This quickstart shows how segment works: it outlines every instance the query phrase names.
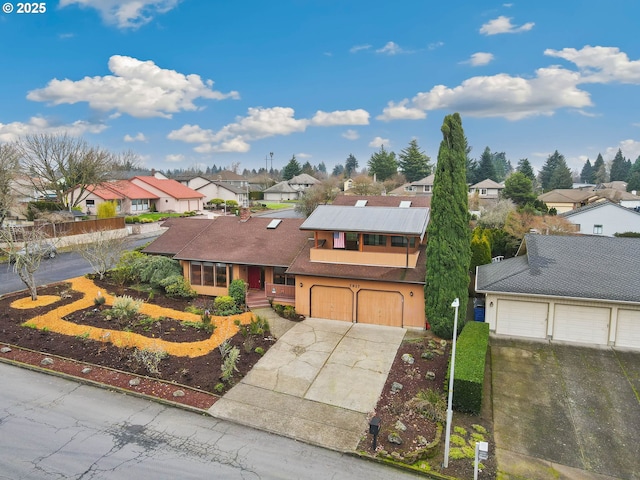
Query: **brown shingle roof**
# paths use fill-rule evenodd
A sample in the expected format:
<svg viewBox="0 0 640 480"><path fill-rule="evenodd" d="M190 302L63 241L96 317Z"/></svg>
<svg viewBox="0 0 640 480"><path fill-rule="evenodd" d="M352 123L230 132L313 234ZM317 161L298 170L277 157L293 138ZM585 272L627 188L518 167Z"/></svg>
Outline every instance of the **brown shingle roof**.
<svg viewBox="0 0 640 480"><path fill-rule="evenodd" d="M143 250L143 253L174 256L186 243L199 234L215 220L194 218L170 218L163 223L163 227L168 227L170 228L166 231Z"/></svg>
<svg viewBox="0 0 640 480"><path fill-rule="evenodd" d="M334 205L349 206L355 206L356 202L360 200L366 200L367 202L366 206L379 207L399 207L401 201L407 201L411 202L411 207L429 207L431 198L430 196L393 196L371 195L347 195L341 194L336 197L332 204Z"/></svg>
<svg viewBox="0 0 640 480"><path fill-rule="evenodd" d="M344 264L323 263L310 261L310 251L314 244L313 240L309 241L297 256L287 271L287 273L298 275L305 275L329 277L336 278L363 279L377 281L385 281L424 284L426 272L426 245L421 246L416 268L407 268Z"/></svg>
<svg viewBox="0 0 640 480"><path fill-rule="evenodd" d="M226 216L215 219L197 235L188 236L183 233L178 234L183 238L183 245L174 258L181 260L189 260L256 265L289 266L302 247L306 244L309 233L299 229L304 220L295 218L283 219L277 227L272 229L266 227L274 220L270 218L251 217L246 221L242 221L237 217Z"/></svg>
<svg viewBox="0 0 640 480"><path fill-rule="evenodd" d="M563 203L571 203L582 202L597 196L593 191L588 191L576 189L555 189L538 196L539 200L544 202Z"/></svg>

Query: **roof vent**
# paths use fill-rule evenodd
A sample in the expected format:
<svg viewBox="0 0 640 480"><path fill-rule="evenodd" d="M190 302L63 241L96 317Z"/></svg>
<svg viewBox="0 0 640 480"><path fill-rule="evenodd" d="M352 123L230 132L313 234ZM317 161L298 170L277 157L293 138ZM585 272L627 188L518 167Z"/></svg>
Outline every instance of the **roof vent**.
<svg viewBox="0 0 640 480"><path fill-rule="evenodd" d="M356 207L365 207L367 203L367 200L357 200L355 206Z"/></svg>
<svg viewBox="0 0 640 480"><path fill-rule="evenodd" d="M282 221L281 219L274 219L267 225L267 229L276 229Z"/></svg>
<svg viewBox="0 0 640 480"><path fill-rule="evenodd" d="M401 201L399 207L400 208L409 208L411 205L411 201Z"/></svg>

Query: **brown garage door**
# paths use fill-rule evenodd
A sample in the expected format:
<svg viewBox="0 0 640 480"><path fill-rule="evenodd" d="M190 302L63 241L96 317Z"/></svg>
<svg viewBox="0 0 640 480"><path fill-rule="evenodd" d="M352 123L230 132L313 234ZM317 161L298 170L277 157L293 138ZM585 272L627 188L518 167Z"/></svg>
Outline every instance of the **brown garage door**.
<svg viewBox="0 0 640 480"><path fill-rule="evenodd" d="M311 317L349 321L353 321L353 292L348 288L321 286L313 286L311 289Z"/></svg>
<svg viewBox="0 0 640 480"><path fill-rule="evenodd" d="M401 327L403 324L403 296L398 292L388 292L369 290L359 290L357 297L357 323L363 323Z"/></svg>

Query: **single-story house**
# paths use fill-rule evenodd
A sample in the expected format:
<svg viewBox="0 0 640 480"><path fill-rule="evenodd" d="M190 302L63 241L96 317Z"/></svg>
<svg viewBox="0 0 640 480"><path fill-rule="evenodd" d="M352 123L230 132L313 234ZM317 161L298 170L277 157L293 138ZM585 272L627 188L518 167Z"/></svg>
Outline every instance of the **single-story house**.
<svg viewBox="0 0 640 480"><path fill-rule="evenodd" d="M565 218L577 226L576 233L610 236L614 236L615 233L636 232L640 233L640 212L620 206L607 200L602 200L584 206L558 215Z"/></svg>
<svg viewBox="0 0 640 480"><path fill-rule="evenodd" d="M566 212L586 205L598 199L598 195L593 190L571 189L555 189L538 196L538 199L546 204L549 209L555 208L558 214Z"/></svg>
<svg viewBox="0 0 640 480"><path fill-rule="evenodd" d="M389 195L430 195L433 193L434 179L436 175L432 174L428 176L416 181L407 183L391 191Z"/></svg>
<svg viewBox="0 0 640 480"><path fill-rule="evenodd" d="M130 182L150 192L159 198L154 203L156 211L161 212L175 212L198 211L203 210L203 202L204 194L196 191L172 179L161 179L151 176L139 176L131 178Z"/></svg>
<svg viewBox="0 0 640 480"><path fill-rule="evenodd" d="M500 195L505 186L490 179L485 179L469 187L469 194L473 195L477 193L480 199L488 199L497 200Z"/></svg>
<svg viewBox="0 0 640 480"><path fill-rule="evenodd" d="M84 199L78 204L82 209L82 211L88 214L96 214L98 206L102 203L107 202L115 202L116 206L116 212L129 215L142 213L150 211L151 205L159 199L159 197L145 189L134 184L127 180L117 180L119 181L104 182L97 185L89 185L82 193L80 187L70 190L67 195L73 195L77 199L79 195Z"/></svg>
<svg viewBox="0 0 640 480"><path fill-rule="evenodd" d="M203 200L205 203L213 199L232 200L236 201L240 206L248 206L249 199L248 194L247 187L239 187L230 183L215 181L209 181L195 190L205 195Z"/></svg>
<svg viewBox="0 0 640 480"><path fill-rule="evenodd" d="M640 238L617 238L587 235L555 236L527 234L516 257L477 267L475 290L485 295L485 320L494 334L640 349L640 256L633 254L640 249Z"/></svg>
<svg viewBox="0 0 640 480"><path fill-rule="evenodd" d="M278 183L264 190L264 201L270 201L277 202L289 200L296 200L300 198L306 189L307 189L314 185L321 183L319 180L309 174L303 173L292 178Z"/></svg>
<svg viewBox="0 0 640 480"><path fill-rule="evenodd" d="M349 206L388 207L430 207L431 200L431 196L403 196L381 195L348 195L340 194L333 200L332 205Z"/></svg>

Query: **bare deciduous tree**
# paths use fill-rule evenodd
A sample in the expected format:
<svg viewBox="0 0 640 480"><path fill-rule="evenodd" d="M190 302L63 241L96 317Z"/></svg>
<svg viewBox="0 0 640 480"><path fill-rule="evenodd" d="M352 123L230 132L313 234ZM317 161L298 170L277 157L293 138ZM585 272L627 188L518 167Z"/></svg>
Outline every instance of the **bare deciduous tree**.
<svg viewBox="0 0 640 480"><path fill-rule="evenodd" d="M14 145L8 144L0 144L0 227L1 227L12 208L16 199L16 194L14 186L14 182L19 172L19 154Z"/></svg>
<svg viewBox="0 0 640 480"><path fill-rule="evenodd" d="M49 242L48 237L42 229L36 228L28 228L6 227L0 230L0 241L4 246L2 247L9 256L13 270L19 277L30 292L32 300L37 300L37 284L35 278L35 274L40 267L42 259L52 255L42 246L47 242Z"/></svg>
<svg viewBox="0 0 640 480"><path fill-rule="evenodd" d="M112 171L114 162L113 155L108 151L95 147L89 146L84 140L66 135L37 134L24 136L16 144L21 157L20 161L24 172L31 178L34 189L44 196L54 193L58 202L67 209L74 207L84 200L89 193L87 186L100 183L107 179L108 173ZM79 188L77 192L69 189Z"/></svg>
<svg viewBox="0 0 640 480"><path fill-rule="evenodd" d="M93 233L90 243L79 244L75 248L78 252L90 265L95 273L99 275L100 279L103 279L106 272L115 267L123 252L128 249L129 243L128 238L122 235L119 230L101 230Z"/></svg>
<svg viewBox="0 0 640 480"><path fill-rule="evenodd" d="M318 184L312 186L305 191L295 208L295 211L303 214L307 217L313 212L318 205L332 202L335 198L338 192L337 183L337 179L327 179Z"/></svg>

